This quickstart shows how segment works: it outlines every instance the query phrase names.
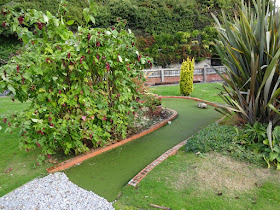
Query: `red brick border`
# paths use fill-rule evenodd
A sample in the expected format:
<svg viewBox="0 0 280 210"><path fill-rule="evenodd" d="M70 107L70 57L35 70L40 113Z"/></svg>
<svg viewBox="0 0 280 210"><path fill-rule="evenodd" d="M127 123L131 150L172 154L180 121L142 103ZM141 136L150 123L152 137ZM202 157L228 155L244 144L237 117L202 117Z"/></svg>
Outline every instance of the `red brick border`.
<svg viewBox="0 0 280 210"><path fill-rule="evenodd" d="M129 181L128 184L129 185L136 187L145 176L154 168L169 157L175 155L180 148L185 145L188 139L192 137L189 137L189 138L178 144L172 148L170 149L155 160L138 173L138 174Z"/></svg>
<svg viewBox="0 0 280 210"><path fill-rule="evenodd" d="M128 182L128 186L129 185L136 187L144 177L146 177L147 174L158 165L169 157L175 155L182 146L184 146L191 137L190 137L178 144L164 153L159 157L147 166L142 170L134 177ZM218 105L211 102L210 102L196 98L185 96L160 96L158 97L165 98L177 98L188 99L206 103L207 104L216 107L218 107ZM226 117L227 116L223 116L222 118L215 122L218 123Z"/></svg>
<svg viewBox="0 0 280 210"><path fill-rule="evenodd" d="M219 107L219 105L208 101L197 98L192 97L188 96L158 96L161 98L175 98L188 99L196 101L205 103L214 107Z"/></svg>
<svg viewBox="0 0 280 210"><path fill-rule="evenodd" d="M158 129L166 124L170 121L177 117L177 112L174 110L166 108L168 110L173 112L173 114L167 119L156 124L152 126L148 129L138 134L132 136L126 139L119 142L114 142L104 147L95 149L67 160L47 169L46 168L47 172L52 173L62 170L64 170L80 163L90 158L98 155L102 153L127 143L131 141L139 138Z"/></svg>

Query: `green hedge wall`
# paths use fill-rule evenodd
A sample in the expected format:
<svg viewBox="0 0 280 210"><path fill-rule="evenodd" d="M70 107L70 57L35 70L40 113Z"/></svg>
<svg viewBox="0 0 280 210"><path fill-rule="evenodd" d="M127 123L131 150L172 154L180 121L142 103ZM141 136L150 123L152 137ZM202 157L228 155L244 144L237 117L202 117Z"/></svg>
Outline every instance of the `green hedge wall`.
<svg viewBox="0 0 280 210"><path fill-rule="evenodd" d="M127 20L127 26L136 34L137 40L137 45L143 54L151 56L154 60L155 64L165 66L173 63L180 62L188 57L193 57L198 61L210 56L214 53L211 43L216 37L212 27L212 21L211 12L219 16L222 8L228 15L232 15L240 0L95 0L97 5L97 10L96 23L94 27L109 27L114 25L119 17ZM0 7L3 5L8 5L18 9L29 9L34 8L45 12L47 10L53 13L57 12L59 0L1 0ZM71 26L74 31L81 23L83 7L88 7L87 0L68 0L67 6L69 10L69 14L66 20L73 20L76 22Z"/></svg>

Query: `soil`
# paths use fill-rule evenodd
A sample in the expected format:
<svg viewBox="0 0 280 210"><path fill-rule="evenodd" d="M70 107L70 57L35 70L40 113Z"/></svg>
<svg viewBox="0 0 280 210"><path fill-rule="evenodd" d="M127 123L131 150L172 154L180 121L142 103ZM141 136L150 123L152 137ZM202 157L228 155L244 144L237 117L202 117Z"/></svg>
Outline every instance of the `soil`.
<svg viewBox="0 0 280 210"><path fill-rule="evenodd" d="M172 112L170 110L163 108L162 108L159 114L155 114L151 112L147 111L146 112L143 116L136 116L136 118L133 125L128 127L128 131L127 138L133 135L140 133L145 130L149 129L152 126L167 118L172 115Z"/></svg>

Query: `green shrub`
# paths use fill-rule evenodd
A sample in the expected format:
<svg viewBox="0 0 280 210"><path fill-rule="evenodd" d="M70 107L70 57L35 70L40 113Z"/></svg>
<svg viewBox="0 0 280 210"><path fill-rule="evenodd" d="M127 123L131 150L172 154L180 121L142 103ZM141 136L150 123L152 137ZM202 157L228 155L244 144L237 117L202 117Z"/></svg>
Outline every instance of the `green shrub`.
<svg viewBox="0 0 280 210"><path fill-rule="evenodd" d="M54 15L58 12L60 0L24 0L26 1L19 0L15 0L11 1L7 0L4 0L4 1L0 3L0 7L3 6L7 6L17 11L30 9L34 9L39 10L43 12L49 11L50 12ZM63 3L66 4L66 5L69 12L64 17L66 21L70 20L74 20L74 24L71 27L77 30L77 26L83 24L83 8L88 7L88 3L87 0L68 0Z"/></svg>
<svg viewBox="0 0 280 210"><path fill-rule="evenodd" d="M213 151L220 152L224 154L230 155L236 159L239 160L251 162L251 163L264 164L263 154L256 145L250 146L243 144L241 140L246 133L244 129L239 129L233 126L221 125L215 123L202 130L197 134L188 140L185 148L186 152L191 152L198 153L196 152L205 153Z"/></svg>
<svg viewBox="0 0 280 210"><path fill-rule="evenodd" d="M229 17L224 13L224 18L221 24L215 16L216 26L219 36L216 47L223 62L227 67L226 76L221 75L225 82L221 96L227 105L221 108L221 111L230 115L241 124L248 123L252 125L256 122L264 124L271 124L270 129L270 139L272 128L278 124L280 120L280 116L279 109L280 103L278 99L280 94L279 81L279 68L280 46L276 40L280 40L280 33L279 10L271 2L269 7L266 7L266 0L254 0L253 9L247 5L241 5L239 12L233 19Z"/></svg>
<svg viewBox="0 0 280 210"><path fill-rule="evenodd" d="M13 57L8 63L0 67L0 93L8 89L13 93L12 100L16 99L22 102L31 101L31 106L21 114L12 116L8 119L4 119L4 123L8 123L7 133L19 126L21 138L20 147L27 150L41 149L42 154L50 156L55 153L57 149L63 149L65 154L73 153L77 154L88 150L88 147L98 147L117 139L122 139L126 137L129 118L133 117L133 113L142 106L141 96L133 79L144 82L144 77L142 71L146 64L150 66L150 61L141 55L133 44L135 40L134 35L125 29L123 21L119 22L117 26L109 29L91 27L90 22L93 18L94 9L92 5L84 10L85 27L79 27L78 31L74 36L68 25L72 25L73 21L63 22L63 14L67 9L62 1L60 5L60 17L55 16L48 12L45 14L34 9L27 11L2 10L7 13L5 30L15 31L24 44L22 55ZM46 156L41 156L41 162Z"/></svg>
<svg viewBox="0 0 280 210"><path fill-rule="evenodd" d="M271 165L276 166L276 170L280 170L280 126L275 127L272 134L272 143L273 147L271 149L269 142L265 125L256 122L253 126L246 124L243 128L239 128L234 126L223 125L213 124L202 130L199 133L188 140L185 150L188 152L201 153L205 153L213 151L220 152L224 154L228 154L235 158L239 160L243 160L248 161L252 163L263 164L261 165L267 164L269 169Z"/></svg>
<svg viewBox="0 0 280 210"><path fill-rule="evenodd" d="M194 65L194 59L190 60L189 57L185 62L184 60L181 66L180 83L180 91L181 95L188 96L192 93L193 89L193 83Z"/></svg>
<svg viewBox="0 0 280 210"><path fill-rule="evenodd" d="M165 67L173 63L180 63L189 56L194 58L198 61L202 60L216 53L212 44L216 37L215 32L211 26L211 22L210 13L220 14L221 9L226 10L231 15L238 0L231 0L226 4L221 0L217 2L196 0L191 1L187 0L178 0L174 1L166 0L159 1L133 0L95 0L97 10L95 27L107 28L117 23L118 18L126 19L128 26L136 35L138 43L152 36L157 41L152 45L142 48L142 42L138 46L142 54L154 58L154 64ZM15 0L11 1L7 0L1 0L0 6L5 5L18 10L36 9L44 12L48 11L53 14L57 14L59 0ZM71 20L75 20L71 26L71 30L76 31L79 25L83 25L83 18L82 14L83 8L88 6L87 0L68 0L66 4L69 11L65 17L66 21ZM181 39L180 33L192 35L190 37ZM196 45L191 42L193 38L199 41ZM0 26L0 34L2 33ZM1 16L0 23L2 24ZM198 33L191 33L195 31Z"/></svg>
<svg viewBox="0 0 280 210"><path fill-rule="evenodd" d="M216 29L209 26L200 31L186 32L180 31L174 34L169 34L163 33L156 35L137 36L136 45L141 52L146 55L154 58L154 65L160 65L164 67L174 63L181 63L185 58L185 60L189 57L194 57L198 61L202 60L216 53L213 49L214 49L214 43L213 41L216 37Z"/></svg>

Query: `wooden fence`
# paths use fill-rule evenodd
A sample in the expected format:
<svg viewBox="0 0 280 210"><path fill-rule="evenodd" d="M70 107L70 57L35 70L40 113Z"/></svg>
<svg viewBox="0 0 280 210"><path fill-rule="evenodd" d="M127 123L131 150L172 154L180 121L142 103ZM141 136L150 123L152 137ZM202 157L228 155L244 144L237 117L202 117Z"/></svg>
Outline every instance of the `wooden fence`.
<svg viewBox="0 0 280 210"><path fill-rule="evenodd" d="M172 82L179 82L180 74L180 66L179 66L175 68L155 68L150 70L144 69L146 70L142 70L149 76L147 78L148 82L162 82L160 83L168 82L172 80L174 81ZM194 71L194 81L206 82L210 79L211 81L210 76L216 80L221 80L221 78L220 78L215 70L216 70L223 74L226 70L226 66L216 66L214 67L210 66L206 66L202 68L195 68ZM174 79L169 79L172 78Z"/></svg>

